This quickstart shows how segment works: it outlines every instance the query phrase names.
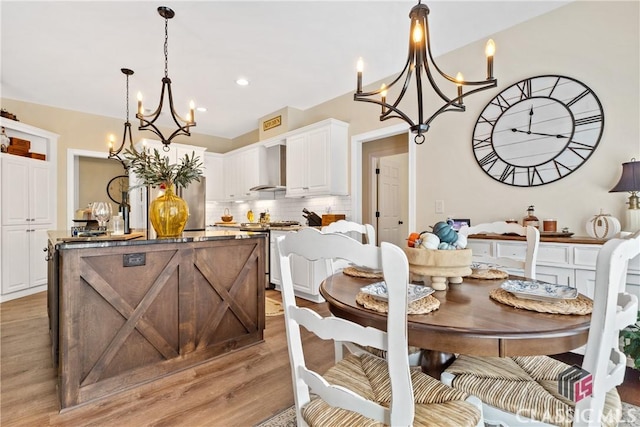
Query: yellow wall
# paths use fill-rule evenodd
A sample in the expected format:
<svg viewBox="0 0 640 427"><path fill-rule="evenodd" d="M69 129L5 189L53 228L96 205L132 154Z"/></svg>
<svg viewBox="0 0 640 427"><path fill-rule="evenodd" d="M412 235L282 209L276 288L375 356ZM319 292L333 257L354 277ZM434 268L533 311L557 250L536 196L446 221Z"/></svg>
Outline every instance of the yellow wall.
<svg viewBox="0 0 640 427"><path fill-rule="evenodd" d="M622 218L627 194L607 192L619 179L622 163L634 157L640 160L640 2L576 1L542 16L493 35L497 48L494 72L500 82L498 87L465 99L466 113L445 113L434 121L424 144L417 147L417 229L424 229L446 216L471 218L474 223L524 216L526 207L533 204L539 217L556 217L559 227L567 227L583 236L586 221L601 210ZM575 78L590 87L599 97L605 112L604 133L599 146L589 160L580 169L557 182L533 188L516 188L496 182L484 173L477 164L471 148L471 137L476 119L488 101L502 89L524 78L543 74L559 74ZM106 150L105 134L122 132L122 120L92 115L2 99L2 106L26 123L60 134L58 157L58 181L59 189L58 224L64 226L66 219L66 149ZM399 123L393 120L378 122L379 106L354 102L351 92L305 111L302 126L331 117L350 123L350 136ZM484 39L438 58L439 68L454 74L460 69L468 79L483 79L485 70L484 43ZM232 140L195 134L182 142L207 147L210 151L225 152L251 142L257 130ZM437 198L445 201L445 215L434 214L434 202ZM415 100L404 110L416 115ZM367 82L365 73L365 85L379 88L379 83ZM134 129L134 141L139 138L138 131ZM427 110L440 106L434 102ZM366 58L372 63L378 58Z"/></svg>

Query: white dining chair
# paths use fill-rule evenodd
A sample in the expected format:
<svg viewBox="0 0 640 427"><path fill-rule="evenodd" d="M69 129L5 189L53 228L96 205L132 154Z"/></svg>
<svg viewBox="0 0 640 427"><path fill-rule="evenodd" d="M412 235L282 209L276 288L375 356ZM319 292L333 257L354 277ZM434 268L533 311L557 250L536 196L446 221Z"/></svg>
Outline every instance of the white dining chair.
<svg viewBox="0 0 640 427"><path fill-rule="evenodd" d="M353 237L355 236L350 233L353 233L367 239L365 243L376 245L376 236L374 227L370 224L361 224L356 222L344 220L340 220L329 224L329 225L322 227L321 231L327 233L340 233L349 235Z"/></svg>
<svg viewBox="0 0 640 427"><path fill-rule="evenodd" d="M479 401L449 387L421 372L410 370L408 362L407 307L408 262L403 250L389 243L383 243L381 247L363 244L345 235L330 233L326 234L311 228L277 238L276 244L282 275L282 294L297 421L298 426L356 425L365 426L381 423L394 426L425 425L474 426L483 424ZM290 259L293 254L312 260L339 258L346 259L358 265L383 271L388 293L389 308L386 331L360 325L338 317L324 317L309 308L296 306ZM381 348L387 351L387 360L365 352L349 354L322 375L306 365L301 334L301 327L323 339L355 342L360 345Z"/></svg>
<svg viewBox="0 0 640 427"><path fill-rule="evenodd" d="M535 227L529 226L522 226L518 224L502 222L484 223L473 226L462 226L458 232L459 235L463 235L467 237L474 234L514 234L526 237L527 246L524 259L501 254L472 256L474 262L494 264L504 267L518 269L523 271L525 277L532 279L536 279L536 263L538 250L540 239L540 232Z"/></svg>
<svg viewBox="0 0 640 427"><path fill-rule="evenodd" d="M374 245L376 244L376 236L374 227L370 224L361 224L356 222L344 220L338 220L320 229L324 233L336 233L345 234L359 241ZM350 262L340 259L333 259L328 261L326 267L329 274L333 274L348 266ZM335 353L336 361L342 360L343 355L343 346L353 353L354 349L352 343L335 341ZM411 366L418 366L420 363L421 349L414 347L409 347L409 358ZM385 352L379 349L369 347L365 350L384 358Z"/></svg>
<svg viewBox="0 0 640 427"><path fill-rule="evenodd" d="M371 224L361 224L356 222L344 220L339 220L321 228L322 233L338 233L347 235L359 241L374 245L376 245L375 230ZM331 272L328 274L333 274L350 265L350 263L344 260L334 259L327 262L327 272Z"/></svg>
<svg viewBox="0 0 640 427"><path fill-rule="evenodd" d="M616 426L621 417L621 402L615 387L623 382L626 368L626 357L619 347L619 332L627 326L635 323L638 310L638 300L636 296L625 291L628 261L640 254L640 232L636 232L632 237L611 239L604 244L597 256L595 290L589 333L582 369L592 375L591 393L575 403L559 394L559 375L569 369L569 365L546 356L530 356L506 358L460 356L442 375L441 380L455 388L477 396L484 402L483 407L486 422L510 426L545 426L552 425L575 426Z"/></svg>

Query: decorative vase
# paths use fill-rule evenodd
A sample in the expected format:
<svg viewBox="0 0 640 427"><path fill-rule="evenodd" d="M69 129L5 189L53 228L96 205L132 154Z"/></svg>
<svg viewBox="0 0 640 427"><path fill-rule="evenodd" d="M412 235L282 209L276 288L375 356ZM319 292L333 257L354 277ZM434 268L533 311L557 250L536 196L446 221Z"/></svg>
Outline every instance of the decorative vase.
<svg viewBox="0 0 640 427"><path fill-rule="evenodd" d="M149 213L150 221L159 238L180 237L186 225L189 215L188 204L181 198L175 194L173 185L167 185L164 193L153 200L149 208Z"/></svg>

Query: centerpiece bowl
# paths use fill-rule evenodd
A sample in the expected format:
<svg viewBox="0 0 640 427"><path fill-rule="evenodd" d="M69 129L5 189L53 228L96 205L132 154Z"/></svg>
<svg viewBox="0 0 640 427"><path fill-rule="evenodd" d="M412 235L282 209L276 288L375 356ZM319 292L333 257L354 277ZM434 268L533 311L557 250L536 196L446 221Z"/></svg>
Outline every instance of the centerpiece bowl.
<svg viewBox="0 0 640 427"><path fill-rule="evenodd" d="M409 270L415 280L420 280L427 281L426 276L430 277L431 281L431 287L436 290L446 290L447 286L447 281L450 283L461 283L463 277L471 274L472 253L471 249L441 250L405 247L404 249L409 263Z"/></svg>

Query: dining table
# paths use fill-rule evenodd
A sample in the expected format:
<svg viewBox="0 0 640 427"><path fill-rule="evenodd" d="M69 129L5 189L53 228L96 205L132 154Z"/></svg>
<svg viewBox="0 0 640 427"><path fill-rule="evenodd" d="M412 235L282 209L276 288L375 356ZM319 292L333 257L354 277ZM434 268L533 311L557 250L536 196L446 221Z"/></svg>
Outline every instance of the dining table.
<svg viewBox="0 0 640 427"><path fill-rule="evenodd" d="M424 349L421 361L423 371L438 375L452 360L456 354L503 357L558 354L567 352L586 344L591 320L590 314L563 314L540 312L511 306L490 298L489 293L499 287L507 280L527 280L522 277L510 276L505 279L492 280L463 277L462 283L448 285L447 290L437 291L430 294L439 301L439 308L426 314L411 314L407 315L408 329L408 345ZM326 278L320 285L320 293L326 299L330 312L335 316L349 320L361 325L386 330L387 317L385 313L365 308L356 302L356 297L362 288L381 279L356 277L339 272Z"/></svg>

